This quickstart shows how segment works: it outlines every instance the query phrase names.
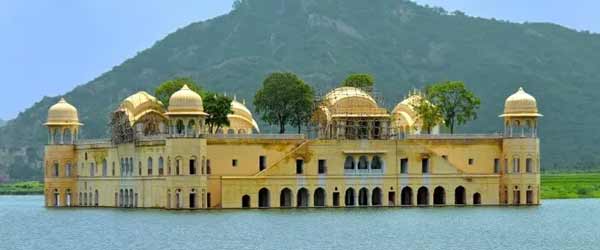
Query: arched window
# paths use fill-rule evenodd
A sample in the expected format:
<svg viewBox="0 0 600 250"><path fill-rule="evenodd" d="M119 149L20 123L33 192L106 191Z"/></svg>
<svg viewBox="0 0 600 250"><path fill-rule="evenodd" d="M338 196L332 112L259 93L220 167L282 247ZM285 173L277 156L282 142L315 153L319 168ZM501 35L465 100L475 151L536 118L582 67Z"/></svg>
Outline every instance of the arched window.
<svg viewBox="0 0 600 250"><path fill-rule="evenodd" d="M233 129L228 129L227 132L227 134L231 134L229 135L234 134L235 134L235 130Z"/></svg>
<svg viewBox="0 0 600 250"><path fill-rule="evenodd" d="M63 141L66 144L71 144L73 143L72 138L72 133L70 128L67 128L64 130Z"/></svg>
<svg viewBox="0 0 600 250"><path fill-rule="evenodd" d="M249 195L244 195L242 198L242 208L250 208L251 204L251 200Z"/></svg>
<svg viewBox="0 0 600 250"><path fill-rule="evenodd" d="M360 156L358 164L358 169L368 169L368 167L369 165L367 156Z"/></svg>
<svg viewBox="0 0 600 250"><path fill-rule="evenodd" d="M420 205L429 205L429 195L428 190L426 187L422 187L418 189L417 198L417 204Z"/></svg>
<svg viewBox="0 0 600 250"><path fill-rule="evenodd" d="M120 175L123 176L125 175L125 162L123 158L121 158L120 171Z"/></svg>
<svg viewBox="0 0 600 250"><path fill-rule="evenodd" d="M246 134L246 130L242 129L239 129L238 132L238 134Z"/></svg>
<svg viewBox="0 0 600 250"><path fill-rule="evenodd" d="M351 156L347 156L344 164L344 169L354 169L355 167L355 162L353 157Z"/></svg>
<svg viewBox="0 0 600 250"><path fill-rule="evenodd" d="M176 123L176 128L175 126L176 134L181 135L183 135L185 132L185 126L182 120L177 120Z"/></svg>
<svg viewBox="0 0 600 250"><path fill-rule="evenodd" d="M94 170L95 166L95 163L91 162L93 163L90 163L90 167L89 171L90 171L89 175L90 177L94 177L95 175L95 168Z"/></svg>
<svg viewBox="0 0 600 250"><path fill-rule="evenodd" d="M113 160L112 165L112 176L115 176L115 169L116 171L115 167L115 163Z"/></svg>
<svg viewBox="0 0 600 250"><path fill-rule="evenodd" d="M404 187L401 192L401 205L407 206L412 205L412 198L413 193L411 188L409 187Z"/></svg>
<svg viewBox="0 0 600 250"><path fill-rule="evenodd" d="M434 205L444 205L445 203L445 191L443 187L439 186L434 189Z"/></svg>
<svg viewBox="0 0 600 250"><path fill-rule="evenodd" d="M102 163L102 176L105 177L108 175L108 164L106 159L104 159Z"/></svg>
<svg viewBox="0 0 600 250"><path fill-rule="evenodd" d="M353 188L348 188L345 193L345 206L354 206L355 204L355 192Z"/></svg>
<svg viewBox="0 0 600 250"><path fill-rule="evenodd" d="M266 188L261 188L259 192L259 208L266 208L270 207L270 193L268 189Z"/></svg>
<svg viewBox="0 0 600 250"><path fill-rule="evenodd" d="M53 137L53 144L62 144L61 139L61 134L59 129L57 127L55 130L54 128Z"/></svg>
<svg viewBox="0 0 600 250"><path fill-rule="evenodd" d="M308 191L306 188L302 188L298 190L297 197L297 207L308 207L309 192Z"/></svg>
<svg viewBox="0 0 600 250"><path fill-rule="evenodd" d="M382 165L383 165L380 157L376 155L376 156L373 157L371 165L371 168L375 170L379 170L382 169Z"/></svg>
<svg viewBox="0 0 600 250"><path fill-rule="evenodd" d="M285 208L291 207L292 205L292 193L290 189L288 188L283 188L285 189L281 190L280 197L280 207Z"/></svg>
<svg viewBox="0 0 600 250"><path fill-rule="evenodd" d="M59 175L59 165L58 161L55 161L53 165L53 175L54 177L58 177Z"/></svg>
<svg viewBox="0 0 600 250"><path fill-rule="evenodd" d="M152 173L153 169L153 161L152 157L149 157L147 161L147 174L148 176L152 176L153 172Z"/></svg>
<svg viewBox="0 0 600 250"><path fill-rule="evenodd" d="M188 123L188 133L187 131L188 136L195 136L196 132L196 124L195 120L190 120Z"/></svg>
<svg viewBox="0 0 600 250"><path fill-rule="evenodd" d="M70 177L71 175L71 164L72 164L71 162L67 162L65 166L65 175L66 177Z"/></svg>
<svg viewBox="0 0 600 250"><path fill-rule="evenodd" d="M138 176L141 176L142 174L142 163L140 160L138 163Z"/></svg>
<svg viewBox="0 0 600 250"><path fill-rule="evenodd" d="M164 160L162 156L160 158L159 156L158 166L158 170L159 176L162 176L164 173Z"/></svg>
<svg viewBox="0 0 600 250"><path fill-rule="evenodd" d="M459 186L455 189L455 205L465 205L466 203L465 187Z"/></svg>
<svg viewBox="0 0 600 250"><path fill-rule="evenodd" d="M359 199L358 201L360 206L368 206L369 202L368 201L368 196L369 192L367 188L361 188L359 191Z"/></svg>
<svg viewBox="0 0 600 250"><path fill-rule="evenodd" d="M314 206L317 207L324 207L325 205L326 197L326 193L324 189L320 187L316 189L314 195Z"/></svg>

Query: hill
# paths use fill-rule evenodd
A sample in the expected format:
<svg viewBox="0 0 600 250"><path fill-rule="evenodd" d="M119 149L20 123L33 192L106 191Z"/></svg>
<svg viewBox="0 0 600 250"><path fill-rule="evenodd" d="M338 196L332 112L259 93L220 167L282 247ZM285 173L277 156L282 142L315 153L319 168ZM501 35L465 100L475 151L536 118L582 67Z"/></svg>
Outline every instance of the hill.
<svg viewBox="0 0 600 250"><path fill-rule="evenodd" d="M600 53L600 35L574 31L554 24L538 23L519 24L467 16L461 13L447 13L439 8L423 7L409 1L388 0L374 1L352 0L246 0L237 2L236 7L231 13L206 21L194 23L180 29L95 79L66 93L66 98L80 109L80 118L85 124L82 136L89 138L107 136L108 115L123 98L139 90L152 91L160 82L178 76L190 76L209 90L236 93L238 97L250 100L266 74L275 71L294 71L319 90L324 91L338 84L350 72L369 72L375 75L377 91L383 94L385 106L392 107L410 89L441 80L463 80L483 100L479 118L465 127L459 128L459 132L493 132L501 130L502 122L497 116L502 110L504 98L521 86L538 98L541 111L545 116L540 125L543 169L564 170L587 169L600 165L599 149L595 144L600 138L596 128L600 122L600 116L592 115L600 109ZM48 107L57 101L59 97L46 97L23 112L0 131L0 176L3 171L18 179L39 178L43 145L47 137L43 124Z"/></svg>

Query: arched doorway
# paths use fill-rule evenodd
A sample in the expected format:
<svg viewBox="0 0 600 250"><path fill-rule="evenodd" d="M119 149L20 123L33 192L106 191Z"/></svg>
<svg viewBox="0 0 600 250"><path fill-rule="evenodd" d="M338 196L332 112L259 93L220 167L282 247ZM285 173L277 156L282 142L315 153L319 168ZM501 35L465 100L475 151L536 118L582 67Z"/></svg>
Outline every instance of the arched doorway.
<svg viewBox="0 0 600 250"><path fill-rule="evenodd" d="M422 187L418 189L417 200L417 205L429 205L429 200L428 202L429 196L428 190L426 187Z"/></svg>
<svg viewBox="0 0 600 250"><path fill-rule="evenodd" d="M459 186L455 189L455 205L465 205L466 203L465 187Z"/></svg>
<svg viewBox="0 0 600 250"><path fill-rule="evenodd" d="M55 207L59 207L60 205L60 195L58 190L56 189L54 189L53 198L53 206Z"/></svg>
<svg viewBox="0 0 600 250"><path fill-rule="evenodd" d="M377 187L373 189L372 194L371 202L373 206L381 206L382 204L382 192L380 188L378 187Z"/></svg>
<svg viewBox="0 0 600 250"><path fill-rule="evenodd" d="M369 192L367 188L361 188L359 191L359 206L367 206L369 205L368 200L368 196Z"/></svg>
<svg viewBox="0 0 600 250"><path fill-rule="evenodd" d="M355 192L353 188L348 188L345 193L345 206L354 206L355 204Z"/></svg>
<svg viewBox="0 0 600 250"><path fill-rule="evenodd" d="M473 196L473 204L476 205L480 205L481 203L481 197L480 193L475 193Z"/></svg>
<svg viewBox="0 0 600 250"><path fill-rule="evenodd" d="M413 205L412 202L412 197L413 193L411 188L409 187L404 187L401 192L401 205L406 206Z"/></svg>
<svg viewBox="0 0 600 250"><path fill-rule="evenodd" d="M314 197L314 206L317 207L324 207L325 205L325 190L322 188L318 188L315 190Z"/></svg>
<svg viewBox="0 0 600 250"><path fill-rule="evenodd" d="M259 192L259 208L266 208L270 207L270 193L268 189L266 188L261 188Z"/></svg>
<svg viewBox="0 0 600 250"><path fill-rule="evenodd" d="M302 188L298 190L297 197L297 207L308 207L309 192L308 191L306 188Z"/></svg>
<svg viewBox="0 0 600 250"><path fill-rule="evenodd" d="M95 207L99 206L99 194L98 190L95 190L94 199L94 206L97 206Z"/></svg>
<svg viewBox="0 0 600 250"><path fill-rule="evenodd" d="M434 189L434 205L443 205L446 203L445 200L445 191L443 187L439 186Z"/></svg>
<svg viewBox="0 0 600 250"><path fill-rule="evenodd" d="M527 190L526 193L526 204L533 204L533 197L534 195L533 190Z"/></svg>
<svg viewBox="0 0 600 250"><path fill-rule="evenodd" d="M289 188L285 188L281 191L280 198L280 207L287 208L292 207L292 193L290 189Z"/></svg>
<svg viewBox="0 0 600 250"><path fill-rule="evenodd" d="M250 196L248 195L244 195L242 198L242 208L250 208L251 204Z"/></svg>

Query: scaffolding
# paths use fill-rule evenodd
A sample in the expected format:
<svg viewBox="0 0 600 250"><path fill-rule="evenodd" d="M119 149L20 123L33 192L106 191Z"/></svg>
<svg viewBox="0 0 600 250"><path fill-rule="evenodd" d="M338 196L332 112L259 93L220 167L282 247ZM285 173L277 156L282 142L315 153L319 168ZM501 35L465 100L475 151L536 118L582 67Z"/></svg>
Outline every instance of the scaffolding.
<svg viewBox="0 0 600 250"><path fill-rule="evenodd" d="M391 116L388 111L380 106L384 103L383 97L374 89L362 89L350 87L339 87L324 94L318 88L313 108L313 116L309 125L309 134L310 138L331 139L388 139L394 135Z"/></svg>

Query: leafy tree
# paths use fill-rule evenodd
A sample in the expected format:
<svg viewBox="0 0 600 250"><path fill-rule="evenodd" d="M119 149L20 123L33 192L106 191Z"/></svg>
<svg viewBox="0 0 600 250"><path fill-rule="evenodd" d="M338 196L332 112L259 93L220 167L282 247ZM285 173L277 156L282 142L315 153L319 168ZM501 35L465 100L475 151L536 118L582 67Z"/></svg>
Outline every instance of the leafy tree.
<svg viewBox="0 0 600 250"><path fill-rule="evenodd" d="M421 122L422 130L425 130L427 134L431 134L432 128L439 124L443 122L443 117L441 111L439 107L435 106L424 97L417 99L411 105L417 114L417 121Z"/></svg>
<svg viewBox="0 0 600 250"><path fill-rule="evenodd" d="M375 81L373 76L369 74L351 74L342 82L341 86L354 87L368 90L370 91L371 90L373 86Z"/></svg>
<svg viewBox="0 0 600 250"><path fill-rule="evenodd" d="M229 126L230 125L227 115L234 113L231 110L231 105L232 99L223 95L208 92L204 94L203 100L204 110L207 114L208 112L208 117L206 117L205 123L208 127L209 133L213 133L225 126Z"/></svg>
<svg viewBox="0 0 600 250"><path fill-rule="evenodd" d="M306 123L308 119L305 113L311 112L314 93L311 88L304 83L298 76L292 73L284 72L277 72L269 75L263 82L263 86L257 92L254 98L254 103L257 113L261 114L263 120L269 124L278 124L280 129L279 133L284 134L286 124L292 124L301 128L302 124Z"/></svg>
<svg viewBox="0 0 600 250"><path fill-rule="evenodd" d="M295 95L292 100L296 101L293 106L294 110L292 114L290 123L298 129L298 134L300 134L303 126L309 122L313 112L314 90L310 85L306 84L302 84L298 87L298 91L294 93Z"/></svg>
<svg viewBox="0 0 600 250"><path fill-rule="evenodd" d="M176 79L169 80L162 83L155 89L155 97L162 102L165 106L169 106L169 100L172 94L181 89L184 85L188 85L190 89L199 94L202 95L202 88L195 83L192 78L174 78Z"/></svg>
<svg viewBox="0 0 600 250"><path fill-rule="evenodd" d="M454 133L455 126L464 124L468 121L476 119L478 114L476 112L479 108L480 104L480 100L474 93L467 89L464 83L459 81L445 81L447 82L438 83L427 87L425 92L426 94L426 99L433 105L438 108L443 118L445 125L449 128L451 133Z"/></svg>

